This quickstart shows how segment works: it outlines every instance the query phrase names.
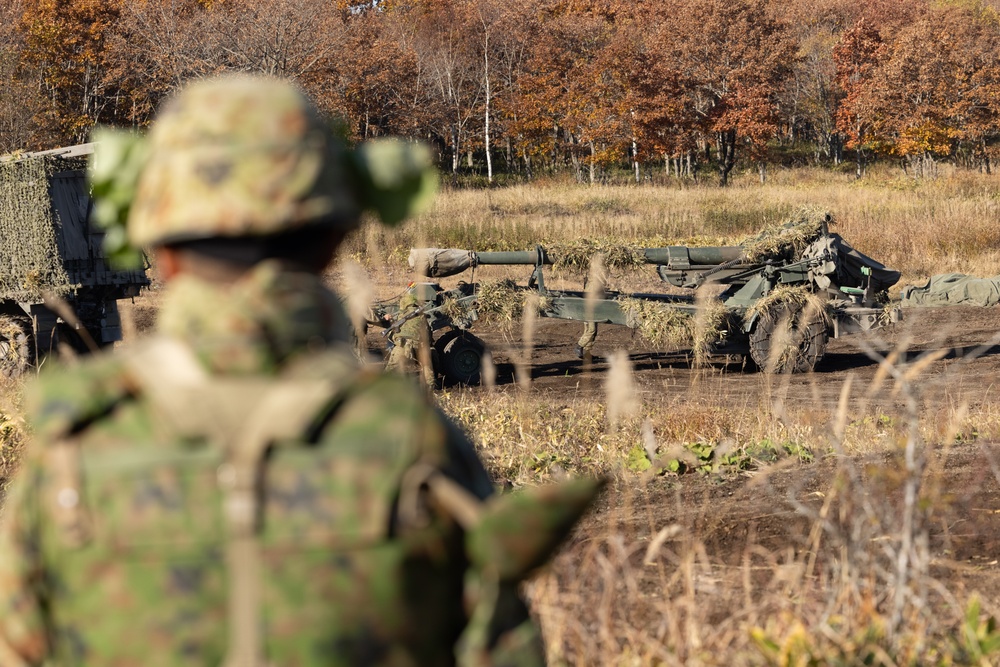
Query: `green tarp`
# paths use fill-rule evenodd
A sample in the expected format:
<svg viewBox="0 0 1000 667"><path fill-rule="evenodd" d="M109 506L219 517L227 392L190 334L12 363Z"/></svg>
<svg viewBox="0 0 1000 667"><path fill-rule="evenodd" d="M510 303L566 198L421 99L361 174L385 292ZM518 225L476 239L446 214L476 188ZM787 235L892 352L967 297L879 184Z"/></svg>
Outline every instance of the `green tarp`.
<svg viewBox="0 0 1000 667"><path fill-rule="evenodd" d="M901 293L901 305L906 307L962 305L987 307L1000 304L1000 276L989 278L982 278L954 273L933 275L924 286L905 286Z"/></svg>

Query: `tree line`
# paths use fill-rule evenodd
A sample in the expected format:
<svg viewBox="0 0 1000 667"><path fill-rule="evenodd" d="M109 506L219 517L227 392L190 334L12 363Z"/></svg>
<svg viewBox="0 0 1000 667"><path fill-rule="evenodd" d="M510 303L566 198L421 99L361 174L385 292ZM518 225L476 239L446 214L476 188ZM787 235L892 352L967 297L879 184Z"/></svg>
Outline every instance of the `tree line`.
<svg viewBox="0 0 1000 667"><path fill-rule="evenodd" d="M763 180L770 164L839 164L849 158L860 177L873 158L894 159L917 175L928 175L942 159L991 172L1000 141L1000 17L993 4L976 0L381 0L360 3L347 0L0 0L0 151L46 148L85 141L95 123L143 128L165 96L191 78L232 70L270 73L296 79L351 140L393 135L426 141L436 149L443 170L493 181L497 177L531 178L565 171L590 183L626 173L631 178L716 178L725 185L737 164L755 167Z"/></svg>

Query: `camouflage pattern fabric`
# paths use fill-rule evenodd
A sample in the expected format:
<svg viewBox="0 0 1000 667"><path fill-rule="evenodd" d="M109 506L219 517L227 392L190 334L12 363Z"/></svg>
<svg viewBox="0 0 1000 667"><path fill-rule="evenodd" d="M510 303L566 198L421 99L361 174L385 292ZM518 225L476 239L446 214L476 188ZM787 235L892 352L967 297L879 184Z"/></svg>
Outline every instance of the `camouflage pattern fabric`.
<svg viewBox="0 0 1000 667"><path fill-rule="evenodd" d="M436 378L433 366L433 354L430 350L431 332L425 317L418 315L407 320L389 336L393 346L389 351L385 369L404 374L419 373L427 387L434 387ZM398 317L402 318L415 312L419 307L415 292L409 288L400 300L399 305ZM425 356L430 357L426 365L421 358L422 348L428 346Z"/></svg>
<svg viewBox="0 0 1000 667"><path fill-rule="evenodd" d="M184 273L173 278L164 296L157 322L158 332L181 339L197 337L197 353L212 371L226 373L249 373L272 372L290 355L331 343L352 344L355 338L352 326L341 299L323 285L319 278L311 274L284 271L278 261L266 261L259 264L243 280L230 286L214 285L207 289L204 281Z"/></svg>
<svg viewBox="0 0 1000 667"><path fill-rule="evenodd" d="M577 345L581 354L590 354L596 341L598 330L597 322L584 322L583 331L578 341Z"/></svg>
<svg viewBox="0 0 1000 667"><path fill-rule="evenodd" d="M46 367L27 397L35 438L6 506L0 530L0 662L4 665L221 665L227 651L227 577L223 502L217 478L224 454L192 413L217 413L219 425L252 416L253 403L242 398L255 383L324 381L334 386L327 403L301 437L276 443L268 456L262 483L259 540L261 563L261 631L268 664L286 667L322 665L542 665L541 639L516 591L517 578L471 561L466 521L492 493L490 481L468 440L406 380L359 371L344 337L345 319L316 277L288 274L267 263L234 285L222 286L184 277L163 304L160 329L189 348L212 380L210 400L190 402L192 427L186 410L172 416L157 398L157 384L139 376L151 343L139 343L114 355L97 356L74 368ZM436 480L471 507L467 512L446 511L424 493ZM484 515L506 527L500 535L518 535L501 507ZM557 512L543 524L564 531L576 520ZM516 562L538 563L537 549ZM501 542L479 536L476 544L492 546ZM552 513L531 511L535 523Z"/></svg>
<svg viewBox="0 0 1000 667"><path fill-rule="evenodd" d="M4 260L0 268L0 295L5 300L29 301L42 300L46 291L65 294L71 290L72 283L61 258L56 223L70 227L72 222L58 219L53 210L50 187L61 187L50 183L54 162L41 157L36 157L0 163L0 246L3 250Z"/></svg>
<svg viewBox="0 0 1000 667"><path fill-rule="evenodd" d="M361 212L348 172L344 146L332 134L311 103L288 81L260 76L228 75L191 83L161 110L149 134L150 157L140 176L127 227L131 242L137 246L210 237L262 236L318 223L353 229Z"/></svg>

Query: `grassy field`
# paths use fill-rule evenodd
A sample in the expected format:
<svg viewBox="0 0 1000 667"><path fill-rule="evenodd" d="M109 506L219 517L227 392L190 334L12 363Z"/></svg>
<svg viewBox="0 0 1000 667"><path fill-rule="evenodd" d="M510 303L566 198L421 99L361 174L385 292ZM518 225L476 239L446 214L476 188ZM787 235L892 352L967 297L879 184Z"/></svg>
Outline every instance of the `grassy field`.
<svg viewBox="0 0 1000 667"><path fill-rule="evenodd" d="M728 189L690 184L674 188L634 187L589 187L556 183L491 191L451 191L443 194L429 213L397 230L369 225L350 238L345 256L349 271L339 270L332 280L341 286L350 275L349 293L395 295L412 277L404 262L411 246L453 247L482 250L519 249L583 238L607 238L644 246L732 244L807 207L831 212L835 230L861 251L904 274L892 293L903 285L921 283L934 274L953 272L984 276L1000 275L1000 178L962 171L947 173L933 181L917 181L887 167L858 182L850 175L803 169L776 172L764 187L750 174ZM594 403L586 397L570 409L553 416L542 397L504 394L484 402L479 395L456 391L440 395L441 403L475 434L506 480L529 481L544 463L524 464L525 458L504 450L521 438L520 449L542 451L546 441L575 442L578 451L555 457L572 468L606 472L620 466L622 445L635 439L605 429L607 402ZM828 439L828 424L814 419L791 421L775 414L769 399L752 405L720 407L711 384L678 404L647 401L635 408L637 422L654 421L669 441L724 440L731 433L740 434L741 446L761 442L815 444ZM898 424L897 416L878 413L877 407L847 424L841 437L848 451L864 454L879 446L886 423ZM1000 411L985 403L974 417L964 415L958 430L973 428L980 437L1000 438ZM939 438L943 419L936 409L920 425L926 438ZM628 274L615 276L618 284L649 284ZM562 283L579 287L579 276L562 276ZM530 332L513 331L523 339L531 338ZM509 274L522 279L523 269Z"/></svg>

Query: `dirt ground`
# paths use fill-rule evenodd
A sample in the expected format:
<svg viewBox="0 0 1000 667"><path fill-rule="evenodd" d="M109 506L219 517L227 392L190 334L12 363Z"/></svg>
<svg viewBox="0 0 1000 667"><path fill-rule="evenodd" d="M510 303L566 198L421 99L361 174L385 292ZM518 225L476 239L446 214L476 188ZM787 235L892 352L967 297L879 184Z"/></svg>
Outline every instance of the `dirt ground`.
<svg viewBox="0 0 1000 667"><path fill-rule="evenodd" d="M747 644L749 628L781 626L791 618L799 619L814 637L822 636L823 607L836 598L841 606L834 606L850 637L864 632L866 615L844 600L862 589L885 619L892 604L892 593L877 565L856 567L846 583L837 576L848 570L838 559L850 548L836 532L815 531L825 498L839 488L843 463L829 457L812 463L725 479L690 475L612 487L555 561L544 582L561 593L550 608L561 631L560 653L572 664L610 664L604 656L638 653L645 648L659 657L645 657L630 664L772 665ZM938 637L955 633L968 600L978 598L985 614L1000 618L1000 445L994 442L957 445L945 455L935 455L924 486L942 492L927 523L927 568L909 584L926 597L904 624L904 631L919 638L922 628ZM883 540L893 539L894 525L878 535L867 535L860 547L877 553ZM898 488L880 500L889 513L902 505ZM807 664L869 664L854 656L854 662L820 659ZM837 527L846 532L862 523L857 516ZM893 465L892 460L858 462L860 467ZM773 635L780 643L785 629ZM710 650L698 652L697 643Z"/></svg>
<svg viewBox="0 0 1000 667"><path fill-rule="evenodd" d="M765 387L781 390L791 404L836 405L844 381L850 374L856 386L867 387L876 375L878 365L864 348L884 355L899 347L905 360L913 361L932 353L945 354L921 375L920 390L924 402L964 399L974 406L992 398L990 389L1000 374L1000 309L964 307L913 309L904 310L904 321L872 334L856 334L829 341L827 352L814 373L769 378L756 372L744 372L741 361L735 358L728 363L723 360L707 369L692 370L688 352L661 352L648 349L642 339L625 326L601 325L591 364L576 359L575 346L583 327L580 323L546 319L538 320L530 363L533 390L564 392L570 387L583 394L603 394L603 379L607 369L606 355L617 349L628 349L639 386L647 391L682 395L697 389L717 397L721 402L742 405L755 401ZM515 380L515 362L525 360L518 331L510 334L473 328L473 332L486 341L497 365L497 385L512 384ZM372 336L373 348L378 346L378 336Z"/></svg>

